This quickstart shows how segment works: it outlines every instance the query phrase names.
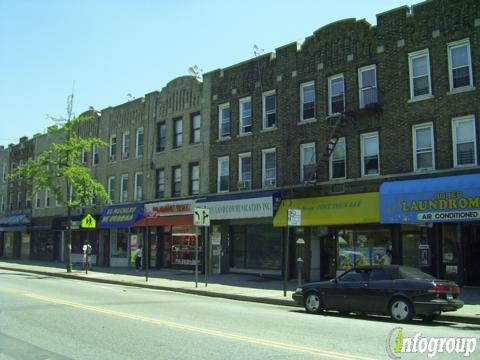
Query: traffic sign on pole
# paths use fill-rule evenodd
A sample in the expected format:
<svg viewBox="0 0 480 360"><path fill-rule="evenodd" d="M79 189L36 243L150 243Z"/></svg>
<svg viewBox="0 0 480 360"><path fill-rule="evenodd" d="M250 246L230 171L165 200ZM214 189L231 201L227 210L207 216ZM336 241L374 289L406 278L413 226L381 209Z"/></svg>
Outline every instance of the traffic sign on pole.
<svg viewBox="0 0 480 360"><path fill-rule="evenodd" d="M194 215L194 225L199 226L210 226L210 224L209 209L201 208L196 208L195 207L193 217Z"/></svg>

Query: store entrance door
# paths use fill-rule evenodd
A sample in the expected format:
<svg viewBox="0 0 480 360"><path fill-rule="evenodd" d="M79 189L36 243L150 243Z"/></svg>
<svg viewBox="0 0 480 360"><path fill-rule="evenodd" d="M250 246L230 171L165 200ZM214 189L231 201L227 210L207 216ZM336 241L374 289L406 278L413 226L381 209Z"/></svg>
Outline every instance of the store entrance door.
<svg viewBox="0 0 480 360"><path fill-rule="evenodd" d="M465 224L462 228L463 253L464 255L464 285L476 286L480 286L480 266L478 266L478 259L480 259L480 224Z"/></svg>
<svg viewBox="0 0 480 360"><path fill-rule="evenodd" d="M334 236L330 235L320 237L320 273L321 279L330 279L336 277L336 241Z"/></svg>

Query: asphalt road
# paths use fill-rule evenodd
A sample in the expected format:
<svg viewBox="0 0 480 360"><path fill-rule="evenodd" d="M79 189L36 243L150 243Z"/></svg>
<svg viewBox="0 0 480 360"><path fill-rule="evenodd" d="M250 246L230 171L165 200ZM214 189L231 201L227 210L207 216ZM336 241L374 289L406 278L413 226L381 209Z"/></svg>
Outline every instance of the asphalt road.
<svg viewBox="0 0 480 360"><path fill-rule="evenodd" d="M95 283L0 270L0 360L9 359L194 359L342 359L350 360L387 359L386 342L390 331L399 325L383 317L340 316L334 313L327 315L310 315L299 309L161 291ZM480 337L480 326L446 323L428 325L418 322L400 325L405 334L413 335L418 332L427 337ZM428 359L425 354L402 354L402 359ZM442 354L444 359L465 358L460 354ZM480 348L470 358L480 358Z"/></svg>

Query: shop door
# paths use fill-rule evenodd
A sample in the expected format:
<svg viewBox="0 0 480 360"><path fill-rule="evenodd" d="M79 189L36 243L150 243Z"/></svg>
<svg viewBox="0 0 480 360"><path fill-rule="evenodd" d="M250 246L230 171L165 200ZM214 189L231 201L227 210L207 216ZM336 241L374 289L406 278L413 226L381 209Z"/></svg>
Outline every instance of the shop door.
<svg viewBox="0 0 480 360"><path fill-rule="evenodd" d="M472 286L480 286L480 267L478 264L480 257L480 224L467 224L462 227L462 236L464 255L464 284Z"/></svg>
<svg viewBox="0 0 480 360"><path fill-rule="evenodd" d="M17 232L14 232L13 251L13 258L17 259L21 257L21 233Z"/></svg>
<svg viewBox="0 0 480 360"><path fill-rule="evenodd" d="M320 239L316 237L312 237L310 243L310 277L309 281L319 281L320 279L320 275L321 271L320 266L320 253L321 255L320 248Z"/></svg>
<svg viewBox="0 0 480 360"><path fill-rule="evenodd" d="M336 244L335 237L331 235L327 235L320 238L320 273L321 279L330 279L336 277Z"/></svg>

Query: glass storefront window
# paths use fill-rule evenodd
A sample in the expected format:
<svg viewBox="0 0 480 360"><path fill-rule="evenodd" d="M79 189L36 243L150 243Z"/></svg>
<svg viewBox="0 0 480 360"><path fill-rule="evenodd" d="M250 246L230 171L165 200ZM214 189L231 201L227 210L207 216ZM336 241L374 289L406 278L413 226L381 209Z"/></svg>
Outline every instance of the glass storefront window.
<svg viewBox="0 0 480 360"><path fill-rule="evenodd" d="M123 257L127 257L128 241L128 229L119 229L117 230L112 230L111 235L111 257L116 257L120 258Z"/></svg>
<svg viewBox="0 0 480 360"><path fill-rule="evenodd" d="M337 270L346 270L354 266L371 265L388 263L386 254L387 250L391 250L392 246L392 237L390 229L386 227L384 228L362 229L347 229L337 230L337 251L338 255Z"/></svg>
<svg viewBox="0 0 480 360"><path fill-rule="evenodd" d="M425 227L421 227L413 225L402 225L401 230L402 252L402 265L410 266L418 268L422 267L421 260L420 245L424 245L428 244L428 240L429 236L428 234L431 229Z"/></svg>
<svg viewBox="0 0 480 360"><path fill-rule="evenodd" d="M459 238L458 233L458 228L457 224L443 224L443 263L458 264L459 262L459 254L460 248L459 250L460 243L458 239Z"/></svg>

